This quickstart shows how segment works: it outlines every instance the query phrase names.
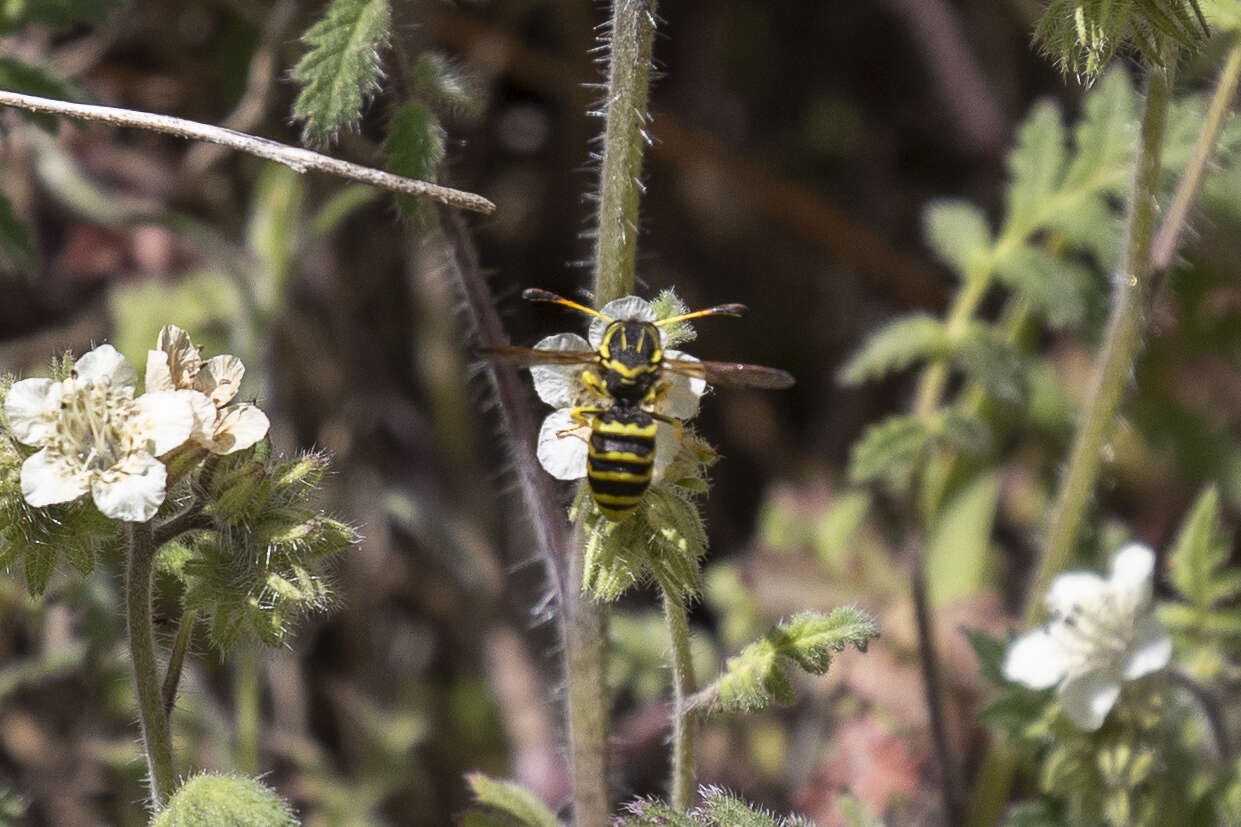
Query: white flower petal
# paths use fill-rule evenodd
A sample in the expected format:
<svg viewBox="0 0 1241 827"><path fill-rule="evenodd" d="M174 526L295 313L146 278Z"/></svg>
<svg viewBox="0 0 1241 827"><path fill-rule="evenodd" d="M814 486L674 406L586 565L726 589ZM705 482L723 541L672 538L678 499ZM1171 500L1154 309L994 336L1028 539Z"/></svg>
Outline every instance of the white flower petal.
<svg viewBox="0 0 1241 827"><path fill-rule="evenodd" d="M1058 693L1064 714L1082 731L1095 731L1100 727L1120 694L1121 684L1118 673L1111 669L1097 669L1084 673L1071 676L1064 681Z"/></svg>
<svg viewBox="0 0 1241 827"><path fill-rule="evenodd" d="M1065 678L1069 664L1064 649L1044 628L1038 628L1020 637L1008 649L1003 667L1003 673L1007 679L1034 689L1044 689L1052 687Z"/></svg>
<svg viewBox="0 0 1241 827"><path fill-rule="evenodd" d="M175 391L176 395L189 403L193 418L190 434L188 438L205 445L210 444L214 438L219 416L219 411L209 397L199 391L183 389Z"/></svg>
<svg viewBox="0 0 1241 827"><path fill-rule="evenodd" d="M11 386L5 400L5 412L14 437L24 444L41 445L55 430L59 403L63 393L63 385L51 379L41 378L20 380Z"/></svg>
<svg viewBox="0 0 1241 827"><path fill-rule="evenodd" d="M135 388L137 383L137 374L133 367L112 345L104 344L95 348L76 361L74 368L80 380L95 382L107 381L115 388Z"/></svg>
<svg viewBox="0 0 1241 827"><path fill-rule="evenodd" d="M548 415L541 426L538 440L537 455L541 465L556 479L570 480L583 478L586 474L589 428L582 426L572 420L567 409L560 409Z"/></svg>
<svg viewBox="0 0 1241 827"><path fill-rule="evenodd" d="M1109 585L1116 596L1120 609L1134 615L1150 601L1155 562L1155 552L1141 543L1131 543L1118 550L1112 559L1112 570Z"/></svg>
<svg viewBox="0 0 1241 827"><path fill-rule="evenodd" d="M194 346L188 333L175 325L170 324L161 329L157 342L157 348L165 354L165 360L169 368L170 378L173 388L189 388L202 366L199 348ZM152 387L148 385L147 391L167 388Z"/></svg>
<svg viewBox="0 0 1241 827"><path fill-rule="evenodd" d="M681 448L682 444L677 438L677 429L673 425L657 421L656 448L653 461L652 482L657 483L661 481L666 470Z"/></svg>
<svg viewBox="0 0 1241 827"><path fill-rule="evenodd" d="M157 457L183 444L194 430L195 419L194 408L189 394L183 391L157 391L143 394L134 401L135 415L130 425L139 444L146 441L149 452Z"/></svg>
<svg viewBox="0 0 1241 827"><path fill-rule="evenodd" d="M1123 664L1123 676L1125 680L1132 680L1162 669L1170 662L1172 651L1171 639L1160 621L1151 613L1137 621L1134 630L1134 639L1130 649L1127 661Z"/></svg>
<svg viewBox="0 0 1241 827"><path fill-rule="evenodd" d="M24 499L32 506L41 507L53 504L73 501L89 491L89 475L63 462L54 462L46 449L33 454L24 461L21 471L21 485Z"/></svg>
<svg viewBox="0 0 1241 827"><path fill-rule="evenodd" d="M1073 612L1075 607L1095 607L1103 602L1108 591L1108 582L1094 572L1074 571L1059 575L1053 580L1045 599L1045 605L1052 616L1066 616Z"/></svg>
<svg viewBox="0 0 1241 827"><path fill-rule="evenodd" d="M207 394L218 407L224 406L236 396L245 372L244 365L238 357L230 355L218 355L204 362L194 379L194 389Z"/></svg>
<svg viewBox="0 0 1241 827"><path fill-rule="evenodd" d="M270 426L268 417L257 406L250 404L240 404L220 410L210 450L218 454L229 454L252 446L265 436Z"/></svg>
<svg viewBox="0 0 1241 827"><path fill-rule="evenodd" d="M560 408L574 407L584 401L587 394L579 376L585 366L581 365L535 365L529 368L536 392L541 400L553 407ZM547 337L537 343L536 349L572 352L591 352L592 348L586 340L574 333L563 333Z"/></svg>
<svg viewBox="0 0 1241 827"><path fill-rule="evenodd" d="M659 412L676 419L685 420L691 419L698 413L699 399L707 389L706 380L699 378L693 378L666 372L662 375L669 384L669 390L658 408ZM670 350L664 355L668 358L690 361L700 361L693 357L677 350Z"/></svg>
<svg viewBox="0 0 1241 827"><path fill-rule="evenodd" d="M95 505L102 513L111 518L131 522L145 522L151 519L165 499L166 467L153 456L144 452L137 452L127 457L121 469L96 478L92 481L91 490Z"/></svg>
<svg viewBox="0 0 1241 827"><path fill-rule="evenodd" d="M145 388L146 392L169 390L174 390L176 386L173 379L169 354L162 350L149 350L145 368Z"/></svg>
<svg viewBox="0 0 1241 827"><path fill-rule="evenodd" d="M607 303L600 311L601 314L614 320L634 320L652 322L656 320L651 304L645 300L635 296L627 296ZM587 337L592 349L597 349L602 341L604 333L610 323L603 318L593 317L589 329Z"/></svg>

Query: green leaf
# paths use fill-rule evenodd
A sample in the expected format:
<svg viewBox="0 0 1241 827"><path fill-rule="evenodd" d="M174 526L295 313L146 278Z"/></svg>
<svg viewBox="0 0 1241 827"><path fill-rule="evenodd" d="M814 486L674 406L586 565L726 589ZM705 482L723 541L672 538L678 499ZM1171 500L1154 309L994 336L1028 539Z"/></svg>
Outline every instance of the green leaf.
<svg viewBox="0 0 1241 827"><path fill-rule="evenodd" d="M834 655L850 645L864 652L870 640L879 636L878 626L868 614L854 607L841 607L826 615L815 612L804 612L770 630L763 638L749 645L727 663L725 671L714 684L716 708L727 711L753 711L765 708L773 702L787 702L792 699L792 685L786 670L791 661L812 674L820 675L827 671Z"/></svg>
<svg viewBox="0 0 1241 827"><path fill-rule="evenodd" d="M1079 329L1085 321L1092 297L1092 277L1089 271L1079 263L1062 257L1055 257L1028 244L1022 244L1012 250L996 263L996 275L1004 283L1024 296L1044 316L1051 327L1058 329ZM1099 245L1109 243L1113 237L1110 233L1103 240L1097 237L1076 239L1095 251L1099 251ZM1085 219L1093 222L1104 221L1110 225L1112 216L1109 212L1104 216L1096 215ZM1080 204L1102 204L1098 199L1086 199Z"/></svg>
<svg viewBox="0 0 1241 827"><path fill-rule="evenodd" d="M1180 594L1198 609L1208 610L1218 603L1240 594L1241 589L1235 589L1236 580L1232 578L1219 579L1229 573L1224 570L1230 555L1230 545L1219 533L1219 498L1217 489L1211 485L1200 494L1185 520L1170 553L1170 578Z"/></svg>
<svg viewBox="0 0 1241 827"><path fill-rule="evenodd" d="M324 14L302 37L311 48L293 70L293 78L303 87L293 106L294 117L304 122L305 140L323 144L333 139L340 129L353 123L359 118L365 97L376 89L380 70L379 52L387 41L391 22L388 0L332 0Z"/></svg>
<svg viewBox="0 0 1241 827"><path fill-rule="evenodd" d="M908 467L928 445L931 435L925 423L911 415L896 415L868 429L861 439L853 446L850 465L850 479L855 483L865 483L906 471Z"/></svg>
<svg viewBox="0 0 1241 827"><path fill-rule="evenodd" d="M1113 170L1124 169L1130 165L1136 145L1137 133L1136 96L1128 73L1121 68L1106 74L1083 100L1083 115L1074 131L1075 154L1066 172L1062 186L1066 190L1094 190L1102 181L1106 194L1121 196L1128 182L1126 176L1112 174Z"/></svg>
<svg viewBox="0 0 1241 827"><path fill-rule="evenodd" d="M940 412L935 418L930 429L930 435L935 443L968 455L980 455L986 453L991 447L990 431L987 425L979 418L961 413L951 409L947 409Z"/></svg>
<svg viewBox="0 0 1241 827"><path fill-rule="evenodd" d="M1007 194L1007 211L1005 227L1033 227L1044 203L1056 189L1064 167L1066 137L1058 106L1045 101L1037 104L1018 129L1016 146L1006 159L1011 178Z"/></svg>
<svg viewBox="0 0 1241 827"><path fill-rule="evenodd" d="M1000 489L999 475L992 472L979 475L955 493L933 525L925 554L927 589L932 605L938 606L981 592L991 581L991 537Z"/></svg>
<svg viewBox="0 0 1241 827"><path fill-rule="evenodd" d="M472 773L467 775L467 780L478 804L501 812L513 819L513 823L522 827L560 827L560 822L547 806L532 793L515 782L493 779L481 773Z"/></svg>
<svg viewBox="0 0 1241 827"><path fill-rule="evenodd" d="M471 118L481 117L485 108L485 96L474 81L450 58L441 53L429 50L421 53L416 60L412 74L415 93L419 96Z"/></svg>
<svg viewBox="0 0 1241 827"><path fill-rule="evenodd" d="M444 134L438 119L428 107L418 101L410 101L399 108L393 116L389 125L389 131L383 145L388 171L407 177L427 181L434 181L437 167L445 155ZM398 203L407 214L414 209L416 199L408 195L397 195Z"/></svg>
<svg viewBox="0 0 1241 827"><path fill-rule="evenodd" d="M949 265L964 279L977 276L984 267L992 244L991 231L986 217L980 209L969 202L953 199L931 201L923 211L924 233L927 242L942 260Z"/></svg>
<svg viewBox="0 0 1241 827"><path fill-rule="evenodd" d="M72 101L81 99L82 95L80 88L73 84L57 77L41 66L5 57L0 57L0 88L11 91L43 97ZM43 129L54 134L57 129L59 121L54 115L22 111L23 116Z"/></svg>
<svg viewBox="0 0 1241 827"><path fill-rule="evenodd" d="M1024 357L1017 348L990 324L976 321L970 324L965 333L953 346L953 360L969 378L980 385L989 394L996 399L1012 405L1022 405L1027 397L1026 365Z"/></svg>
<svg viewBox="0 0 1241 827"><path fill-rule="evenodd" d="M97 23L102 21L116 4L116 0L11 0L0 5L0 32L7 32L36 22L57 30L64 29L80 23Z"/></svg>
<svg viewBox="0 0 1241 827"><path fill-rule="evenodd" d="M963 628L962 631L970 644L979 662L980 674L995 686L1008 688L1012 684L1003 676L1003 665L1010 641L1006 638L993 636L979 629Z"/></svg>
<svg viewBox="0 0 1241 827"><path fill-rule="evenodd" d="M946 327L940 320L925 314L914 314L890 322L872 334L865 343L838 372L838 380L847 385L854 385L879 378L888 373L906 368L918 361L940 356L947 351L949 343Z"/></svg>
<svg viewBox="0 0 1241 827"><path fill-rule="evenodd" d="M16 216L8 199L0 194L0 269L11 272L25 274L33 273L37 267L37 255L33 239L27 225Z"/></svg>
<svg viewBox="0 0 1241 827"><path fill-rule="evenodd" d="M299 823L282 799L257 780L239 776L203 773L188 780L172 797L151 823L151 827L198 827L209 824L215 827L295 827Z"/></svg>

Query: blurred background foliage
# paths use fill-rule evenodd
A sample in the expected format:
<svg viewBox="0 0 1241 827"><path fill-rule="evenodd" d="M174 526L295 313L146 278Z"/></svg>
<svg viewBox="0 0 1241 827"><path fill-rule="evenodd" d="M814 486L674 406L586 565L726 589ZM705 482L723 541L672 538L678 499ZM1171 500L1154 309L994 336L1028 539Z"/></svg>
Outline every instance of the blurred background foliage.
<svg viewBox="0 0 1241 827"><path fill-rule="evenodd" d="M850 486L850 447L870 424L910 408L912 363L943 351L925 323L924 349L854 375L882 380L844 389L837 380L851 354L882 325L914 312L933 322L990 244L1010 236L1023 266L1004 269L979 297L977 317L1011 334L1018 364L962 359L952 389L976 380L990 395L957 402L987 426L988 442L936 488L927 564L946 679L951 740L971 772L984 744L976 714L991 692L961 627L1001 634L1015 614L1101 326L1112 236L1074 237L1118 209L1127 173L1090 193L1094 221L1028 220L1008 184L1033 168L1005 158L1016 143L1071 159L1066 130L1092 119L1085 88L1063 79L1029 45L1041 5L1033 0L883 0L874 3L664 2L638 274L647 297L673 284L691 307L741 300L750 316L701 324L694 354L780 365L799 377L789 393L722 392L707 400L697 426L726 458L712 470L705 600L694 610L695 660L705 679L762 630L798 611L856 604L879 616L884 635L865 656L846 652L827 679L802 678L796 704L745 719L713 718L701 738L701 778L827 825L882 816L888 825L919 824L937 803L898 520L881 496ZM568 792L559 728L559 653L548 593L485 386L467 352L468 330L435 212L367 189L151 134L35 119L1 112L0 369L32 376L60 352L110 340L137 365L165 322L190 330L208 353L235 352L249 367L243 391L270 412L276 451L323 449L334 456L323 507L360 525L367 539L334 569L335 610L308 619L284 648L224 661L203 633L195 642L173 721L181 767L261 772L309 825L445 825L470 802L467 771L518 779L555 808ZM595 30L605 10L569 0L394 3L390 38L349 71L378 83L360 121L341 130L294 118L308 46L298 38L323 16L324 4L291 0L94 1L10 5L0 12L0 87L186 116L294 143L304 133L341 156L481 192L499 205L494 216L467 219L500 313L515 344L577 324L556 308L524 306L519 290L533 285L581 297L591 208ZM0 579L0 824L145 824L113 558L87 580L56 572L41 602L29 598L17 570ZM1153 306L1154 332L1137 373L1138 392L1110 447L1097 513L1164 549L1203 483L1215 482L1225 526L1241 511L1241 169L1225 160L1194 219L1195 235ZM664 631L650 590L624 597L614 622L615 788L625 797L662 793L667 723ZM1102 137L1131 140L1132 83L1125 60L1089 94L1114 103ZM1185 90L1209 88L1224 45L1213 41L1179 73ZM1196 134L1196 101L1188 98L1172 125L1168 168ZM1069 302L1015 277L1048 268L1080 292ZM155 611L172 636L181 594L169 576ZM1051 326L1013 324L1013 296L1030 301ZM1072 182L1073 162L1030 196L1036 202Z"/></svg>

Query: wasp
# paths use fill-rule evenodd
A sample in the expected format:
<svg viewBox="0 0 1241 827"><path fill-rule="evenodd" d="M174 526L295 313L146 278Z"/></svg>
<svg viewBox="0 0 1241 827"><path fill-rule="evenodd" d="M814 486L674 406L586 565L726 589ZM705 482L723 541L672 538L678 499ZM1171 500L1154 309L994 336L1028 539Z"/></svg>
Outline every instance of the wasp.
<svg viewBox="0 0 1241 827"><path fill-rule="evenodd" d="M692 319L710 316L742 316L748 308L740 304L724 304L655 321L615 318L545 290L533 288L523 291L523 299L557 304L603 320L607 324L597 350L567 351L507 346L482 350L482 358L526 368L539 365L583 365L580 377L593 402L570 410L572 421L590 428L587 450L587 477L593 498L602 515L616 523L633 513L652 481L658 421L674 425L679 439L683 423L656 411L656 404L669 392L670 384L664 374L675 374L722 386L782 389L795 383L791 374L775 368L751 364L689 360L665 356L659 328Z"/></svg>

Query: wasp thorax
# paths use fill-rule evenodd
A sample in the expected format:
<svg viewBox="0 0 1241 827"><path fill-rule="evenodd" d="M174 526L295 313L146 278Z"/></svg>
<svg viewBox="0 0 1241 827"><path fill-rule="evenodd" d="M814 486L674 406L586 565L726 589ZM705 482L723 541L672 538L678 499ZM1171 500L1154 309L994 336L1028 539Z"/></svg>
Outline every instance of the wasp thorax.
<svg viewBox="0 0 1241 827"><path fill-rule="evenodd" d="M609 394L620 403L637 404L646 397L655 383L663 357L663 352L659 330L652 323L633 320L613 321L605 331L599 347L600 364L604 372L604 380Z"/></svg>

